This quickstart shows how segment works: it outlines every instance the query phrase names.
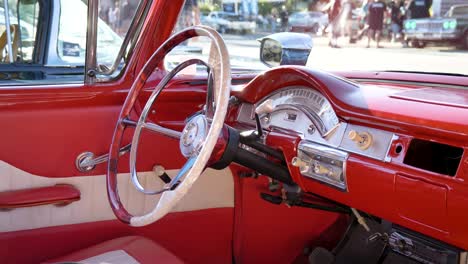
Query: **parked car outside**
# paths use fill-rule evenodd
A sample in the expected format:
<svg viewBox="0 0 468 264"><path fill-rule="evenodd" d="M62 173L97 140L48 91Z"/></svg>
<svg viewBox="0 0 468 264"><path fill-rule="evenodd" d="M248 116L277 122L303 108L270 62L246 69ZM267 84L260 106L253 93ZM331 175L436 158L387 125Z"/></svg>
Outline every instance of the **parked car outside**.
<svg viewBox="0 0 468 264"><path fill-rule="evenodd" d="M67 65L82 66L85 62L87 5L80 0L54 0L54 12L58 12L62 16L52 16L53 21L48 46L49 51L47 55L46 61L49 66L56 66ZM119 49L122 43L122 38L113 31L103 20L99 19L98 28L100 34L96 44L100 47L98 55L99 63L106 64L112 64ZM34 26L22 17L18 20L16 16L12 15L10 9L9 19L10 25L20 25L20 35L21 49L19 53L22 61L29 61L32 57L33 48L37 21ZM3 8L0 8L0 32L4 32L6 28L5 23L5 12ZM71 17L74 19L61 19L65 17Z"/></svg>
<svg viewBox="0 0 468 264"><path fill-rule="evenodd" d="M451 45L461 45L464 49L468 49L468 5L453 5L443 17L414 19L409 19L404 22L404 31L409 42L414 44L414 46L422 48L428 43L445 43Z"/></svg>
<svg viewBox="0 0 468 264"><path fill-rule="evenodd" d="M233 32L238 33L255 33L257 25L255 21L251 21L245 20L243 16L234 13L218 11L210 12L208 16L203 16L201 19L202 24L210 26L214 28L221 33Z"/></svg>
<svg viewBox="0 0 468 264"><path fill-rule="evenodd" d="M319 32L327 26L329 22L328 19L328 15L324 13L320 12L297 12L289 15L289 27L292 32L311 32L315 34Z"/></svg>

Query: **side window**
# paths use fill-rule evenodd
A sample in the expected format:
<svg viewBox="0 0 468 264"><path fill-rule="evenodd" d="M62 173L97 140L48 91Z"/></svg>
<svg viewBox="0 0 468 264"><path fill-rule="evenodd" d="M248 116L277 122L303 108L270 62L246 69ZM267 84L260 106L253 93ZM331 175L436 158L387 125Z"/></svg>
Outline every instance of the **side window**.
<svg viewBox="0 0 468 264"><path fill-rule="evenodd" d="M468 13L468 6L461 6L453 9L453 14L451 15L456 16L466 16Z"/></svg>
<svg viewBox="0 0 468 264"><path fill-rule="evenodd" d="M86 3L80 0L60 0L60 13L58 32L58 36L56 40L56 50L53 50L58 54L56 61L52 58L48 61L48 65L60 66L67 65L85 65L86 45L87 23L87 7Z"/></svg>
<svg viewBox="0 0 468 264"><path fill-rule="evenodd" d="M87 20L87 4L81 0L60 0L60 18L57 42L57 60L49 62L49 65L59 66L68 65L79 65L83 66L85 64L86 48ZM100 8L98 24L97 45L97 58L98 64L109 66L113 63L117 56L129 26L129 18L133 17L136 7L131 4L127 1L118 2L100 1L102 3L108 3L109 7L105 6ZM130 1L134 3L138 1Z"/></svg>
<svg viewBox="0 0 468 264"><path fill-rule="evenodd" d="M85 72L88 19L88 0L0 0L0 86L21 85L35 85L81 83L85 80ZM103 78L114 77L123 69L139 33L140 28L148 9L151 4L151 0L100 0L98 8L96 60ZM132 32L128 34L130 27ZM138 19L134 18L138 14Z"/></svg>
<svg viewBox="0 0 468 264"><path fill-rule="evenodd" d="M125 60L121 58L117 61L116 61L120 51L124 57L128 57L127 54L130 50L131 43L127 44L124 50L121 48L126 38L132 36L136 32L130 32L131 27L136 25L135 17L140 8L144 8L148 1L142 0L101 0L99 3L99 14L96 56L98 68L103 72L110 72L111 76L116 76L125 65Z"/></svg>
<svg viewBox="0 0 468 264"><path fill-rule="evenodd" d="M4 65L7 64L30 64L36 62L36 38L38 25L41 21L39 22L40 6L38 1L1 0L0 1L0 63Z"/></svg>

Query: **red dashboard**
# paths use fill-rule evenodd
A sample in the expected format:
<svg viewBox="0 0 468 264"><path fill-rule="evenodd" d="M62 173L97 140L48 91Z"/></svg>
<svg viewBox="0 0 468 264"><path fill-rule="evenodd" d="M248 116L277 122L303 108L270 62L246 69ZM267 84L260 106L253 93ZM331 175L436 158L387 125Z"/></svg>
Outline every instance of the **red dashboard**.
<svg viewBox="0 0 468 264"><path fill-rule="evenodd" d="M303 175L298 167L293 166L293 159L298 156L299 145L304 135L294 131L298 124L292 124L287 128L272 130L266 140L267 144L283 151L294 181L305 191L316 194L360 210L462 248L468 248L468 230L465 225L468 220L467 184L468 170L468 94L458 86L418 84L418 82L377 81L367 80L367 84L354 82L326 73L303 68L283 67L259 75L246 85L241 87L236 87L232 94L237 97L242 104L250 104L257 107L265 98L286 87L305 87L316 90L328 99L340 120L349 126L374 133L374 144L379 144L380 132L391 135L382 160L364 152L348 151L346 166L346 189L342 190L318 180ZM451 152L451 147L456 148L457 165L450 174L421 164L436 164L438 159L446 158L439 153ZM232 126L244 127L247 122L236 123L240 117L239 113L231 113ZM414 150L412 145L420 141L429 142L428 146ZM419 155L419 162L410 162L410 155ZM425 151L435 151L440 154L431 155L421 155ZM336 148L347 150L342 144Z"/></svg>

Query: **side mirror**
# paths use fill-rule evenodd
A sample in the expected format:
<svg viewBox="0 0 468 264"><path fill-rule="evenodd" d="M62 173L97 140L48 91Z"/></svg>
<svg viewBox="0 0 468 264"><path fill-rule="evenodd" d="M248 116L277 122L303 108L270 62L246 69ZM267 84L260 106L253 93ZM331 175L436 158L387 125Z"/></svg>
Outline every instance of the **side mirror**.
<svg viewBox="0 0 468 264"><path fill-rule="evenodd" d="M276 33L258 40L261 42L260 53L260 59L266 66L273 67L283 65L300 65L305 66L313 45L312 39L308 34L284 32L282 33Z"/></svg>

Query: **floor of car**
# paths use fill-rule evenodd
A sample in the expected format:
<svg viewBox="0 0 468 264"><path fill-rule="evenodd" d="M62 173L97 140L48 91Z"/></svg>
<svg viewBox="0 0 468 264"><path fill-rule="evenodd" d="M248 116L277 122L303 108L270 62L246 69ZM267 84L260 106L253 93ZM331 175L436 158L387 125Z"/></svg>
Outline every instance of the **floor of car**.
<svg viewBox="0 0 468 264"><path fill-rule="evenodd" d="M350 225L343 238L336 248L331 251L321 247L315 248L309 256L309 264L346 264L351 263L386 264L414 264L418 262L398 254L390 250L387 246L387 239L389 238L384 235L388 230L386 225L375 221L366 221L371 231L366 231L366 229L355 221L353 221Z"/></svg>
<svg viewBox="0 0 468 264"><path fill-rule="evenodd" d="M370 232L366 231L363 227L354 221L351 228L348 232L346 240L341 243L343 244L338 246L340 247L336 252L336 256L333 263L339 264L352 263L378 263L384 252L386 244L379 235L384 233L383 226L379 223L372 221L366 221L371 231ZM370 238L374 236L374 240Z"/></svg>

